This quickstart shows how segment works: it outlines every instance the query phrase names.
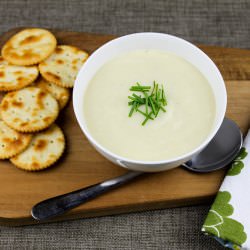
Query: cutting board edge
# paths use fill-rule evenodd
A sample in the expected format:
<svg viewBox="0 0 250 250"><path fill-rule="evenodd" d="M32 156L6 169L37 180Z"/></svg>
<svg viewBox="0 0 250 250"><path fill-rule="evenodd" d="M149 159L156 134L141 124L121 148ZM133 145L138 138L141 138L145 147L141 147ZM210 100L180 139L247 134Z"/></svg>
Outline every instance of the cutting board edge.
<svg viewBox="0 0 250 250"><path fill-rule="evenodd" d="M91 209L84 211L77 210L73 210L61 216L55 217L54 219L43 221L38 221L34 220L31 216L27 217L23 217L9 218L0 217L0 226L12 227L25 225L29 225L49 223L79 219L83 219L99 217L126 214L137 212L141 212L159 210L169 208L182 207L187 206L198 205L202 205L209 204L213 200L215 195L209 195L205 196L197 196L192 198L167 201L150 202L142 203L117 206L112 208L105 208Z"/></svg>

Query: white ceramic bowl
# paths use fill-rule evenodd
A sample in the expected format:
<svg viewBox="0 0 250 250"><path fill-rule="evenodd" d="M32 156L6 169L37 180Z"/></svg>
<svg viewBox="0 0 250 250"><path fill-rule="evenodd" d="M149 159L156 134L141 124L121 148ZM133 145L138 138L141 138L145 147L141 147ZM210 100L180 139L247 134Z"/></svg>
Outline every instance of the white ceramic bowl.
<svg viewBox="0 0 250 250"><path fill-rule="evenodd" d="M95 148L100 153L105 157L114 163L126 168L139 171L153 172L167 170L176 167L189 160L196 154L200 152L211 140L221 126L225 113L227 101L227 96L224 81L218 69L210 58L198 48L192 44L182 39L171 35L159 33L135 33L115 39L103 45L92 54L81 69L76 79L73 92L73 104L76 117L79 124L82 130L90 142ZM176 158L160 161L148 162L131 160L115 154L98 143L92 136L87 129L83 114L83 107L84 93L89 82L101 66L113 58L121 54L131 51L141 49L153 49L171 52L185 59L197 67L206 78L211 86L216 100L216 115L212 130L206 139L197 147L191 152Z"/></svg>

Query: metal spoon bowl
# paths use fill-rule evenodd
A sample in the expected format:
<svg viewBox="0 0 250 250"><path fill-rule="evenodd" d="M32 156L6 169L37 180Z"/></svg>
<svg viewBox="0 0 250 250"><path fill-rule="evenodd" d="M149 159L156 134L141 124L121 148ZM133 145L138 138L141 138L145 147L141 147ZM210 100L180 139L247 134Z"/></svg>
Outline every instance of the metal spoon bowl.
<svg viewBox="0 0 250 250"><path fill-rule="evenodd" d="M189 161L183 164L182 166L192 171L198 172L202 172L204 173L214 171L223 168L229 164L235 157L239 151L242 146L243 141L243 137L240 129L235 122L225 117L224 120L220 128L213 139L209 143L204 150L194 157Z"/></svg>
<svg viewBox="0 0 250 250"><path fill-rule="evenodd" d="M197 172L211 172L222 168L228 165L235 157L241 148L243 140L242 134L238 126L232 120L225 118L220 128L215 136L204 150L187 162L181 165L189 170ZM125 174L88 187L42 201L34 206L31 211L32 217L37 220L45 220L62 214L69 210L114 188L120 186L141 175L145 172L130 171Z"/></svg>

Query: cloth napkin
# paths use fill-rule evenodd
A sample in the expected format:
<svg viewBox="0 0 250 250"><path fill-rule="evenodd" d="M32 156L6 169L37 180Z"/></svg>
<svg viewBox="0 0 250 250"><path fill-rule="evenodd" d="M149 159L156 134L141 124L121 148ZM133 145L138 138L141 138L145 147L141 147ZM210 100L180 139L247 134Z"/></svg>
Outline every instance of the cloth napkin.
<svg viewBox="0 0 250 250"><path fill-rule="evenodd" d="M202 230L205 234L211 235L213 237L226 247L233 249L250 249L250 128L244 142L243 147L229 169L212 206L203 225Z"/></svg>

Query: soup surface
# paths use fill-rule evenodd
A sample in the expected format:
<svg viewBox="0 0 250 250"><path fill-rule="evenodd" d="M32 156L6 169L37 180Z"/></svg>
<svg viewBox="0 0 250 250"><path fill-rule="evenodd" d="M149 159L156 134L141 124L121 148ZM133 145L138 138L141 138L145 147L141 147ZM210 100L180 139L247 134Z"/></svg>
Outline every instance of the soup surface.
<svg viewBox="0 0 250 250"><path fill-rule="evenodd" d="M203 142L210 132L212 128L215 116L215 99L211 88L208 82L198 69L184 59L173 54L160 51L150 50L139 50L124 54L109 61L100 68L88 84L84 99L84 116L86 121L87 129L98 143L112 152L120 156L134 160L147 161L157 161L170 159L187 153L191 151ZM153 81L163 85L165 90L167 100L166 113L160 112L156 119L150 120L144 126L140 125L145 118L139 113L134 113L132 117L127 117L131 107L128 106L128 96L132 94L129 88L137 82L143 85L153 85Z"/></svg>

